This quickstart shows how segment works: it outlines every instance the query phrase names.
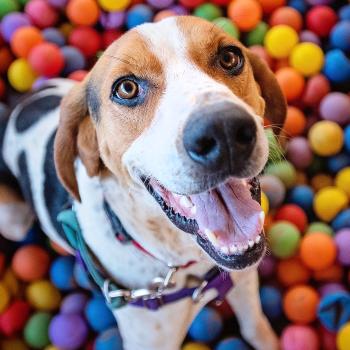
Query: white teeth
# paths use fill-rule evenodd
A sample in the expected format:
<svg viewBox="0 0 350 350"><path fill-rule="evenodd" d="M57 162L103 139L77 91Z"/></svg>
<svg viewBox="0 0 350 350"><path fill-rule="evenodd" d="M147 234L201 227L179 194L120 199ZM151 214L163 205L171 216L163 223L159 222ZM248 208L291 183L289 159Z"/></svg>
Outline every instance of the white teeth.
<svg viewBox="0 0 350 350"><path fill-rule="evenodd" d="M194 215L195 215L197 210L196 207L197 206L193 206L190 211L191 211L191 214Z"/></svg>
<svg viewBox="0 0 350 350"><path fill-rule="evenodd" d="M216 244L217 244L217 239L214 233L214 232L209 229L205 229L204 232L207 237L211 243Z"/></svg>
<svg viewBox="0 0 350 350"><path fill-rule="evenodd" d="M248 245L250 248L254 246L255 242L252 240L248 240Z"/></svg>
<svg viewBox="0 0 350 350"><path fill-rule="evenodd" d="M261 237L262 236L258 235L255 240L255 243L259 243L261 239Z"/></svg>
<svg viewBox="0 0 350 350"><path fill-rule="evenodd" d="M237 253L238 251L238 247L234 244L230 246L230 253L233 254Z"/></svg>
<svg viewBox="0 0 350 350"><path fill-rule="evenodd" d="M187 196L181 196L180 201L180 205L187 209L192 207L193 205L190 200L189 200Z"/></svg>
<svg viewBox="0 0 350 350"><path fill-rule="evenodd" d="M222 246L220 249L222 253L227 254L225 255L229 254L229 248L226 246Z"/></svg>
<svg viewBox="0 0 350 350"><path fill-rule="evenodd" d="M264 211L261 211L259 215L259 221L261 225L263 225L265 220L265 215Z"/></svg>

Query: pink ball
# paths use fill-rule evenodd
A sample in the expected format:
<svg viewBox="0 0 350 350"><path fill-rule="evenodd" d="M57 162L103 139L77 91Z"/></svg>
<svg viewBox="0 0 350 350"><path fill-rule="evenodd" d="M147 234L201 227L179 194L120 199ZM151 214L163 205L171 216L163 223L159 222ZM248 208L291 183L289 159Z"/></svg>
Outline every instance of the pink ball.
<svg viewBox="0 0 350 350"><path fill-rule="evenodd" d="M338 231L335 236L335 242L338 249L338 261L343 265L350 266L350 228L345 228Z"/></svg>
<svg viewBox="0 0 350 350"><path fill-rule="evenodd" d="M333 121L341 125L344 125L350 122L350 97L344 93L336 92L332 92L323 98L320 105L320 113L322 118L324 119Z"/></svg>
<svg viewBox="0 0 350 350"><path fill-rule="evenodd" d="M303 42L311 42L317 45L321 46L321 42L318 36L313 32L308 30L305 30L300 33L300 41Z"/></svg>
<svg viewBox="0 0 350 350"><path fill-rule="evenodd" d="M316 331L312 328L308 326L296 325L290 325L285 328L282 333L281 338L281 342L282 350L319 350L320 344Z"/></svg>
<svg viewBox="0 0 350 350"><path fill-rule="evenodd" d="M287 148L287 159L292 162L295 167L299 169L304 169L308 167L311 163L313 159L313 154L308 142L308 140L304 137L295 137L289 141Z"/></svg>
<svg viewBox="0 0 350 350"><path fill-rule="evenodd" d="M305 105L310 107L314 107L318 106L322 99L329 93L330 89L330 84L326 77L322 74L318 74L310 78L307 82L303 95L303 101Z"/></svg>
<svg viewBox="0 0 350 350"><path fill-rule="evenodd" d="M58 15L57 11L44 0L32 0L28 2L25 8L25 12L36 26L40 28L45 28L54 26L58 20Z"/></svg>

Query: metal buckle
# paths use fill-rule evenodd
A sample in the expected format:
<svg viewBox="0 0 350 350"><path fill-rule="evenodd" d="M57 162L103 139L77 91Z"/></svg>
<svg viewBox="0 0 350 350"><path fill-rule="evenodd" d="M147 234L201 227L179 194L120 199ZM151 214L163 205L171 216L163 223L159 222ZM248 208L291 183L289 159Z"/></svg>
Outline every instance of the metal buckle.
<svg viewBox="0 0 350 350"><path fill-rule="evenodd" d="M199 286L193 291L192 295L192 299L194 303L195 303L199 302L202 298L204 294L204 290L208 284L208 282L207 280L203 280Z"/></svg>
<svg viewBox="0 0 350 350"><path fill-rule="evenodd" d="M129 301L131 296L131 292L130 290L118 289L111 289L112 282L108 279L107 278L104 282L103 287L103 293L108 303L112 303L112 299L118 298L122 298L127 301Z"/></svg>

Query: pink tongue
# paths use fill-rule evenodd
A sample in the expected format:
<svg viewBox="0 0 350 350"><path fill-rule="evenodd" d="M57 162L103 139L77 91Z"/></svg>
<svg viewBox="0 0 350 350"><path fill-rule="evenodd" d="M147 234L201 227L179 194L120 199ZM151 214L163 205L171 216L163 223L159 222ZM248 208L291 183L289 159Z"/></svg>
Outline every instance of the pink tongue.
<svg viewBox="0 0 350 350"><path fill-rule="evenodd" d="M234 179L218 186L212 190L195 195L191 195L190 197L197 210L194 218L197 222L201 233L208 229L214 232L222 243L239 242L246 243L248 239L255 239L260 233L263 227L262 221L259 217L262 210L260 205L251 197L250 186L241 180Z"/></svg>

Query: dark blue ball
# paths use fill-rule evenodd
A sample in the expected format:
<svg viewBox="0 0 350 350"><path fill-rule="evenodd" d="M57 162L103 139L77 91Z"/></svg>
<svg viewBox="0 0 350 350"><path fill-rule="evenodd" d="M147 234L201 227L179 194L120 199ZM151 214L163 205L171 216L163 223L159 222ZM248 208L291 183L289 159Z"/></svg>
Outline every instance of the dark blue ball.
<svg viewBox="0 0 350 350"><path fill-rule="evenodd" d="M106 304L106 300L102 297L93 297L87 304L85 310L85 316L89 324L94 331L99 332L105 331L109 328L116 326L116 322L114 317L111 311Z"/></svg>
<svg viewBox="0 0 350 350"><path fill-rule="evenodd" d="M342 50L338 49L333 49L328 52L325 57L325 62L323 70L328 79L332 82L337 83L341 83L350 82L350 60L346 56Z"/></svg>
<svg viewBox="0 0 350 350"><path fill-rule="evenodd" d="M65 46L63 47L62 47L61 51L64 57L64 61L65 63L64 68L62 72L62 74L66 76L75 71L84 69L86 66L86 61L84 56L80 51L80 50L75 47L71 46Z"/></svg>
<svg viewBox="0 0 350 350"><path fill-rule="evenodd" d="M341 212L336 216L331 225L334 231L337 231L343 228L350 228L350 209L346 209Z"/></svg>
<svg viewBox="0 0 350 350"><path fill-rule="evenodd" d="M55 259L51 266L50 271L50 278L52 282L58 289L66 291L75 288L74 271L75 258L71 256L62 256L64 257L59 257Z"/></svg>
<svg viewBox="0 0 350 350"><path fill-rule="evenodd" d="M215 348L215 350L249 350L250 348L244 342L244 341L238 338L232 337L228 338L227 338L219 342Z"/></svg>
<svg viewBox="0 0 350 350"><path fill-rule="evenodd" d="M348 125L344 130L344 141L345 149L349 155L350 153L350 125Z"/></svg>
<svg viewBox="0 0 350 350"><path fill-rule="evenodd" d="M97 338L96 339L94 347L95 350L123 350L122 338L121 337L118 328L114 327L115 328L110 328L99 334Z"/></svg>
<svg viewBox="0 0 350 350"><path fill-rule="evenodd" d="M328 158L327 162L328 170L334 174L338 172L342 169L348 166L350 166L350 155L349 155L345 153L341 153L332 157Z"/></svg>
<svg viewBox="0 0 350 350"><path fill-rule="evenodd" d="M333 27L333 28L330 35L330 41L332 46L336 48L338 48L344 51L350 51L350 21L343 21L338 23Z"/></svg>
<svg viewBox="0 0 350 350"><path fill-rule="evenodd" d="M127 14L126 21L126 25L128 29L130 29L139 25L147 22L151 22L153 17L153 12L150 6L143 4L137 4L130 9Z"/></svg>
<svg viewBox="0 0 350 350"><path fill-rule="evenodd" d="M291 189L288 195L288 202L295 204L299 206L306 211L309 211L313 206L314 192L311 187L310 187L306 185L298 185Z"/></svg>
<svg viewBox="0 0 350 350"><path fill-rule="evenodd" d="M189 334L192 339L197 341L204 342L210 342L214 340L218 337L222 330L223 326L223 322L218 312L213 309L209 307L204 307L199 313L192 323L189 329Z"/></svg>
<svg viewBox="0 0 350 350"><path fill-rule="evenodd" d="M275 319L281 316L282 314L282 297L281 293L277 288L270 286L264 286L260 288L260 296L262 308L264 312L269 319Z"/></svg>
<svg viewBox="0 0 350 350"><path fill-rule="evenodd" d="M288 6L293 8L302 14L305 14L308 8L308 6L304 0L291 0L288 2Z"/></svg>
<svg viewBox="0 0 350 350"><path fill-rule="evenodd" d="M42 34L44 38L47 42L50 42L55 44L60 47L64 46L66 41L65 37L64 36L58 29L54 28L47 28L42 31Z"/></svg>
<svg viewBox="0 0 350 350"><path fill-rule="evenodd" d="M338 13L340 20L350 20L350 4L346 5L340 8L340 9Z"/></svg>

